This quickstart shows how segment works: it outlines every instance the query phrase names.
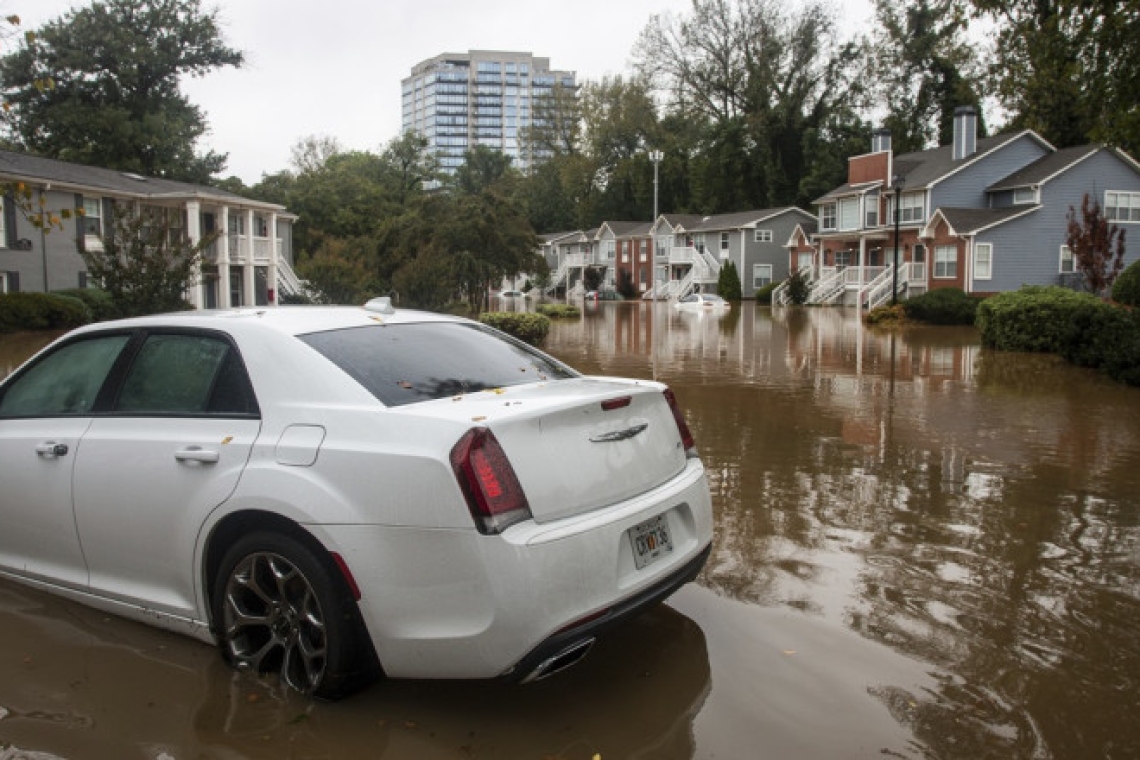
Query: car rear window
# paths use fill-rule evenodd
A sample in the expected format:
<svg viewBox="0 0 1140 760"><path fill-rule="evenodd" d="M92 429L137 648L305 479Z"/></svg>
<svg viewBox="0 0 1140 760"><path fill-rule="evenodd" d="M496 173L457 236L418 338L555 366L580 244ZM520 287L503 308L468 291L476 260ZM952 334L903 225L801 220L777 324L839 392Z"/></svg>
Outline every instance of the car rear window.
<svg viewBox="0 0 1140 760"><path fill-rule="evenodd" d="M441 322L369 326L301 335L300 339L315 349L356 380L385 405L396 406L490 389L579 376L572 369L522 343L477 324Z"/></svg>

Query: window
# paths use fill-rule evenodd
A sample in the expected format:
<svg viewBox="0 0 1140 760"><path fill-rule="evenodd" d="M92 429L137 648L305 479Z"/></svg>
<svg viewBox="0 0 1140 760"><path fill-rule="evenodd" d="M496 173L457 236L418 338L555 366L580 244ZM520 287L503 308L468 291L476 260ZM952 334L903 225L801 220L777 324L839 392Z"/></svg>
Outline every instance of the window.
<svg viewBox="0 0 1140 760"><path fill-rule="evenodd" d="M34 364L10 385L0 400L0 418L9 417L81 415L88 414L94 405L108 373L129 339L130 335L118 334L81 340L63 345Z"/></svg>
<svg viewBox="0 0 1140 760"><path fill-rule="evenodd" d="M698 251L704 252L705 248L705 237L703 233L695 235L694 241L694 245Z"/></svg>
<svg viewBox="0 0 1140 760"><path fill-rule="evenodd" d="M224 340L210 336L177 334L171 335L158 334L149 336L133 361L118 398L115 411L128 414L191 415L218 414L257 415L257 407L248 378L235 350Z"/></svg>
<svg viewBox="0 0 1140 760"><path fill-rule="evenodd" d="M720 235L720 250L723 252L727 252L730 246L729 239L729 232L721 232Z"/></svg>
<svg viewBox="0 0 1140 760"><path fill-rule="evenodd" d="M613 240L607 240L605 243L605 257L607 260L611 260L615 259L616 251L616 242Z"/></svg>
<svg viewBox="0 0 1140 760"><path fill-rule="evenodd" d="M756 229L754 233L754 242L763 243L769 243L773 242L773 232L769 229Z"/></svg>
<svg viewBox="0 0 1140 760"><path fill-rule="evenodd" d="M865 227L870 228L877 227L879 223L879 194L867 195L864 200L865 212Z"/></svg>
<svg viewBox="0 0 1140 760"><path fill-rule="evenodd" d="M901 212L898 219L899 223L918 222L925 220L924 196L923 192L903 193L899 205ZM892 221L893 217L894 196L889 197L889 204L892 210Z"/></svg>
<svg viewBox="0 0 1140 760"><path fill-rule="evenodd" d="M976 243L974 249L974 278L978 280L988 280L992 279L993 251L991 243Z"/></svg>
<svg viewBox="0 0 1140 760"><path fill-rule="evenodd" d="M418 323L345 329L302 335L301 339L342 369L385 405L396 406L483 390L579 376L574 371L517 341L503 338L484 326L447 323ZM421 350L407 351L409 345L416 345Z"/></svg>
<svg viewBox="0 0 1140 760"><path fill-rule="evenodd" d="M772 281L772 264L755 264L753 270L753 289L759 289L769 285Z"/></svg>
<svg viewBox="0 0 1140 760"><path fill-rule="evenodd" d="M814 254L811 252L799 252L797 255L797 269L805 271L809 270L813 266Z"/></svg>
<svg viewBox="0 0 1140 760"><path fill-rule="evenodd" d="M1140 193L1132 192L1105 192L1105 216L1109 221L1128 222L1140 222Z"/></svg>
<svg viewBox="0 0 1140 760"><path fill-rule="evenodd" d="M231 213L228 217L228 233L231 235L245 235L245 218L244 214L238 213Z"/></svg>
<svg viewBox="0 0 1140 760"><path fill-rule="evenodd" d="M843 269L851 265L853 255L852 251L845 250L835 252L835 266L839 269Z"/></svg>
<svg viewBox="0 0 1140 760"><path fill-rule="evenodd" d="M847 198L840 201L838 205L838 228L841 230L854 230L858 228L859 216L859 198Z"/></svg>
<svg viewBox="0 0 1140 760"><path fill-rule="evenodd" d="M836 204L832 203L820 205L820 226L822 230L836 230Z"/></svg>
<svg viewBox="0 0 1140 760"><path fill-rule="evenodd" d="M1069 246L1063 244L1060 248L1060 253L1059 272L1062 274L1071 274L1076 272L1075 259Z"/></svg>
<svg viewBox="0 0 1140 760"><path fill-rule="evenodd" d="M937 279L953 279L957 277L957 246L949 245L935 247L934 268L934 277Z"/></svg>
<svg viewBox="0 0 1140 760"><path fill-rule="evenodd" d="M648 241L643 239L639 244L639 261L644 263L647 259L648 245Z"/></svg>
<svg viewBox="0 0 1140 760"><path fill-rule="evenodd" d="M254 215L254 233L255 237L265 238L269 237L268 224L268 220L266 217L259 215Z"/></svg>
<svg viewBox="0 0 1140 760"><path fill-rule="evenodd" d="M1013 193L1013 205L1024 205L1033 204L1037 202L1036 192L1034 188L1016 188Z"/></svg>

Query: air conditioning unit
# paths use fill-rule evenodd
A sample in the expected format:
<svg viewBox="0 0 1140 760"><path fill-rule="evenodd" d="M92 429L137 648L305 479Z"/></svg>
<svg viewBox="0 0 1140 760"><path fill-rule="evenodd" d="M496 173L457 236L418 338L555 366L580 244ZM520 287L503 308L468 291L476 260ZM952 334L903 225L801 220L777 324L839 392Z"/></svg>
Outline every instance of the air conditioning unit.
<svg viewBox="0 0 1140 760"><path fill-rule="evenodd" d="M32 250L33 244L31 239L25 238L16 239L13 250L28 251Z"/></svg>

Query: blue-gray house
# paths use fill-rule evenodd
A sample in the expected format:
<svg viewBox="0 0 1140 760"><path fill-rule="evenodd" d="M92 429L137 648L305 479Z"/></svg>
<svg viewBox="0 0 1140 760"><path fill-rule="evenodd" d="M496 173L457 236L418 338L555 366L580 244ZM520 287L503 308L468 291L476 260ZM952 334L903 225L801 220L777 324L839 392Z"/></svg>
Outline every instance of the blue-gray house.
<svg viewBox="0 0 1140 760"><path fill-rule="evenodd" d="M1140 163L1119 150L1095 144L1058 150L1031 130L978 139L976 111L966 106L955 113L953 145L895 156L888 130L875 131L870 153L849 158L848 182L816 200L818 223L813 261L792 262L793 268L805 269L812 286L810 301L871 307L888 301L896 284L901 296L943 287L956 287L970 293L985 294L1017 289L1024 285L1074 284L1080 279L1064 240L1070 209L1080 209L1085 194L1102 206L1111 221L1125 228L1128 242L1127 264L1140 258ZM773 302L783 302L785 293L777 289Z"/></svg>

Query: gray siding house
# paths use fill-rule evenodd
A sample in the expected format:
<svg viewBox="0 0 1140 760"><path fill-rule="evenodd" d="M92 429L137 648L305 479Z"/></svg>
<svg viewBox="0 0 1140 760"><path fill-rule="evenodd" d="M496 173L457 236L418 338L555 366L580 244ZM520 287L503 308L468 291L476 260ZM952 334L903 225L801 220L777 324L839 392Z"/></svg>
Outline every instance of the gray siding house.
<svg viewBox="0 0 1140 760"><path fill-rule="evenodd" d="M956 110L953 145L895 156L886 130L875 131L871 153L850 158L848 182L816 200L818 224L815 255L807 270L812 289L809 301L873 307L890 300L896 282L900 297L942 287L956 287L971 293L986 294L1016 289L1024 285L1076 285L1081 281L1064 241L1069 209L1079 209L1086 194L1101 205L1110 220L1126 229L1140 227L1140 164L1120 151L1095 144L1059 150L1030 130L978 139L974 109L967 107ZM1140 259L1140 246L1133 242L1126 256L1126 264ZM777 288L772 302L783 303L787 293Z"/></svg>
<svg viewBox="0 0 1140 760"><path fill-rule="evenodd" d="M693 291L715 292L721 268L730 260L738 271L743 296L752 297L756 290L768 284L785 280L790 272L789 242L797 228L806 225L814 226L815 216L799 207L790 206L703 217L662 215L658 220L653 233L657 243L659 284L658 295L679 298ZM662 267L661 257L667 261Z"/></svg>
<svg viewBox="0 0 1140 760"><path fill-rule="evenodd" d="M192 242L217 233L217 237L207 250L186 298L198 308L223 308L232 306L275 304L281 295L302 291L293 271L292 224L296 217L280 206L248 199L219 189L0 150L0 184L31 189L33 216L42 203L50 211L83 209L83 213L62 221L63 226L44 231L35 226L11 192L3 198L2 228L0 232L0 292L61 290L91 285L81 252L103 246L102 235L112 227L114 207L125 205L164 213Z"/></svg>

